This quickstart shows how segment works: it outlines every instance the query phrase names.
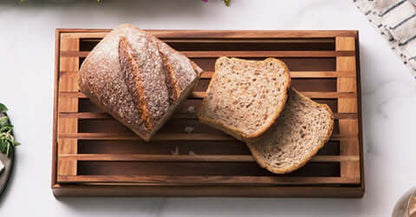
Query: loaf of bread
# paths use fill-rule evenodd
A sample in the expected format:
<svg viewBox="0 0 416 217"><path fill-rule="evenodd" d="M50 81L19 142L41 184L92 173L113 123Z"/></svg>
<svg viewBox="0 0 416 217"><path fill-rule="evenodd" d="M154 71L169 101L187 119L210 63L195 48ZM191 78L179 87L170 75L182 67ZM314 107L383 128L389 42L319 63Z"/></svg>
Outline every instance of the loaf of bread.
<svg viewBox="0 0 416 217"><path fill-rule="evenodd" d="M269 58L263 61L257 61L245 60L233 58L221 57L216 61L214 74L207 90L207 94L198 112L198 116L201 122L206 123L231 135L240 140L244 140L257 137L267 130L275 121L284 107L287 97L287 90L290 84L290 78L287 67L282 61L273 58Z"/></svg>
<svg viewBox="0 0 416 217"><path fill-rule="evenodd" d="M202 71L199 67L185 56L150 34L131 25L126 24L118 27L111 32L92 50L83 63L79 72L79 89L96 104L145 140L150 140L151 136L160 128L172 114L179 103L185 99L197 82Z"/></svg>
<svg viewBox="0 0 416 217"><path fill-rule="evenodd" d="M291 88L285 108L274 124L262 135L254 139L250 139L246 141L248 146L259 165L274 173L281 174L293 171L303 166L311 157L315 155L331 136L334 123L334 117L330 108L325 104L319 104L313 101L299 92Z"/></svg>

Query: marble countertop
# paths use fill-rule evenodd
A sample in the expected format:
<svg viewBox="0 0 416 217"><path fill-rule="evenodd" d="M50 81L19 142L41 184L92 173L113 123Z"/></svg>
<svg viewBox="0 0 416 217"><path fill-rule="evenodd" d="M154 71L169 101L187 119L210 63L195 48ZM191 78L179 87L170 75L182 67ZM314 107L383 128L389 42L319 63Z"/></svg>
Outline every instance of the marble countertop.
<svg viewBox="0 0 416 217"><path fill-rule="evenodd" d="M294 1L274 0L232 0L232 7L226 7L218 0L211 0L206 4L196 0L123 0L104 0L101 5L92 0L80 0L76 3L58 4L35 0L19 5L13 0L2 0L0 4L0 78L0 101L8 105L18 140L23 144L17 150L15 171L7 192L0 200L0 216L206 216L361 216L389 216L396 200L416 183L416 82L406 68L389 48L385 40L378 34L350 0L298 0ZM358 29L360 36L365 163L366 193L363 199L305 199L211 198L70 198L55 199L50 189L53 93L54 47L55 28L112 28L121 23L131 23L147 29L262 29L278 30L285 29Z"/></svg>

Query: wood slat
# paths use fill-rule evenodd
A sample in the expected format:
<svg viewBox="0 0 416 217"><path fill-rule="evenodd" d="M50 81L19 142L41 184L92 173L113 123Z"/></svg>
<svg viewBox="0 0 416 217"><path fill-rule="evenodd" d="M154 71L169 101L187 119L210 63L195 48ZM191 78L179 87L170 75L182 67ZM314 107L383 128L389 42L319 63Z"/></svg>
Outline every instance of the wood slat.
<svg viewBox="0 0 416 217"><path fill-rule="evenodd" d="M348 56L354 56L354 52L344 51L285 51L182 51L183 54L190 58L218 58L223 56L234 57L246 58L251 57L261 57L259 58L276 57L280 58L283 57L287 58L290 57L306 57L310 58L315 57L325 57Z"/></svg>
<svg viewBox="0 0 416 217"><path fill-rule="evenodd" d="M315 92L307 91L309 92L301 91L304 95L310 98L319 99L334 99L342 97L343 98L354 98L356 97L356 93L352 92ZM193 99L202 99L206 96L206 92L199 92L193 91L188 98Z"/></svg>
<svg viewBox="0 0 416 217"><path fill-rule="evenodd" d="M84 196L117 197L123 196L160 197L217 197L221 194L221 197L250 197L254 198L298 197L302 198L309 197L351 198L358 198L363 196L364 192L360 186L342 185L322 185L318 186L314 185L296 186L293 185L289 186L240 186L220 185L190 186L141 186L140 184L130 183L80 183L76 184L53 184L52 187L55 197L72 196Z"/></svg>
<svg viewBox="0 0 416 217"><path fill-rule="evenodd" d="M357 33L357 31L345 30L321 30L317 31L301 30L241 30L237 31L219 30L145 30L162 39L171 38L180 38L190 40L201 39L199 38L208 39L243 39L247 38L252 39L279 38L333 38L337 36L345 36L354 37ZM112 29L103 29L99 30L95 29L60 29L62 38L104 38Z"/></svg>
<svg viewBox="0 0 416 217"><path fill-rule="evenodd" d="M60 75L58 82L58 91L78 91L77 78L75 74L71 74ZM65 159L59 159L57 162L57 175L77 175L77 163L75 160ZM59 154L72 154L77 153L77 139L63 139L58 137L57 141L58 145L57 150ZM78 123L76 118L68 118L66 119L58 119L57 123L57 127L58 133L77 133L78 129ZM58 98L58 112L78 112L78 99L74 98ZM79 62L79 58L75 57L69 57L65 58L60 58L59 63L59 70L67 70L72 71L78 69ZM66 39L61 39L60 48L61 51L66 51L79 50L79 39L68 38Z"/></svg>
<svg viewBox="0 0 416 217"><path fill-rule="evenodd" d="M352 92L313 92L307 91L309 92L302 92L305 96L316 99L336 99L341 97L344 98L354 98L357 96L356 93ZM69 92L65 91L63 92L59 92L60 97L83 98L88 98L86 95L80 92ZM206 92L201 92L195 91L190 94L188 98L191 99L202 99L206 96Z"/></svg>
<svg viewBox="0 0 416 217"><path fill-rule="evenodd" d="M54 71L54 92L53 113L53 132L52 139L53 143L52 148L52 174L51 181L53 186L57 181L58 159L57 161L56 156L58 152L58 148L56 144L58 140L56 131L58 124L58 92L59 86L60 66L59 68L60 62L59 53L61 40L60 35L60 33L57 29L55 32L55 50Z"/></svg>
<svg viewBox="0 0 416 217"><path fill-rule="evenodd" d="M355 73L353 72L345 72L327 71L290 71L290 75L292 79L301 78L328 78L347 77L355 77ZM214 73L215 72L209 71L206 71L202 72L201 77L203 79L210 79Z"/></svg>
<svg viewBox="0 0 416 217"><path fill-rule="evenodd" d="M250 155L176 155L136 154L61 154L58 156L62 159L68 159L82 161L128 161L151 162L158 162L162 161L175 162L228 162L255 162L254 156ZM353 161L359 161L359 156L320 155L321 156L315 156L309 161L314 162L330 162Z"/></svg>
<svg viewBox="0 0 416 217"><path fill-rule="evenodd" d="M328 78L347 77L355 77L355 73L351 72L340 72L322 71L292 71L291 70L290 75L292 79L295 78Z"/></svg>
<svg viewBox="0 0 416 217"><path fill-rule="evenodd" d="M60 113L59 116L61 118L69 118L74 117L80 119L107 119L112 118L109 114L105 113L98 113L86 112L82 112L80 113Z"/></svg>
<svg viewBox="0 0 416 217"><path fill-rule="evenodd" d="M60 158L57 163L57 174L60 175L76 175L77 173L77 164L76 160L72 159L62 159ZM57 142L58 142L58 155L63 154L76 154L77 152L77 139L64 139L60 138Z"/></svg>
<svg viewBox="0 0 416 217"><path fill-rule="evenodd" d="M185 44L192 43L192 44L197 43L222 43L226 44L247 43L254 43L258 44L265 43L280 43L284 44L289 43L291 44L296 43L305 44L314 43L335 43L335 40L332 38L316 38L312 39L308 38L281 39L231 39L233 40L227 39L202 39L204 38L199 39L195 39L189 40L191 39L169 38L164 38L163 41L167 43L181 43ZM97 37L91 37L91 36L81 39L85 42L94 42L98 43L101 39L103 35L98 33ZM76 37L78 36L73 36Z"/></svg>
<svg viewBox="0 0 416 217"><path fill-rule="evenodd" d="M355 38L353 37L336 37L336 51L354 51L355 49Z"/></svg>
<svg viewBox="0 0 416 217"><path fill-rule="evenodd" d="M221 194L221 197L240 197L263 198L289 197L292 198L318 197L323 198L358 198L362 197L364 193L362 188L358 186L344 185L341 186L337 185L333 186L327 185L318 186L314 185L296 186L240 186L218 185L192 186L141 186L140 184L120 183L86 183L84 184L56 184L52 185L53 192L55 197L62 197L66 196L79 197L85 196L114 197L126 196L135 197L185 197L189 198L200 197L217 197Z"/></svg>
<svg viewBox="0 0 416 217"><path fill-rule="evenodd" d="M326 71L290 71L290 75L292 79L301 78L327 78L348 77L355 77L355 72L351 71L352 72L346 72ZM213 71L203 71L201 74L201 79L210 79L214 73ZM78 71L60 71L61 75L65 74L69 74L73 73L77 75Z"/></svg>
<svg viewBox="0 0 416 217"><path fill-rule="evenodd" d="M354 113L358 111L358 102L357 98L349 98L339 97L338 100L338 111L341 112L354 112ZM360 169L359 162L342 162L341 165L341 177L360 177ZM358 120L339 120L339 130L341 134L348 135L358 135L359 132L358 127ZM359 155L359 141L340 141L340 155ZM355 41L354 37L336 37L336 50L341 51L355 51ZM356 79L352 78L337 78L337 91L346 91L357 92L357 83ZM356 69L355 57L337 57L337 70L342 71L348 70L352 70Z"/></svg>
<svg viewBox="0 0 416 217"><path fill-rule="evenodd" d="M354 178L332 177L288 177L266 176L141 176L103 175L80 175L78 176L57 176L62 183L74 182L93 183L108 182L149 184L154 185L190 185L188 184L197 185L226 184L231 184L236 185L240 184L251 185L263 184L270 185L308 185L331 184L354 184L359 183L359 179Z"/></svg>
<svg viewBox="0 0 416 217"><path fill-rule="evenodd" d="M284 58L291 57L306 57L310 58L317 57L325 57L348 56L354 56L355 53L350 51L182 51L181 53L190 58L216 58L224 56L245 58L250 57L286 57ZM61 51L60 55L63 57L86 57L89 53L89 51Z"/></svg>

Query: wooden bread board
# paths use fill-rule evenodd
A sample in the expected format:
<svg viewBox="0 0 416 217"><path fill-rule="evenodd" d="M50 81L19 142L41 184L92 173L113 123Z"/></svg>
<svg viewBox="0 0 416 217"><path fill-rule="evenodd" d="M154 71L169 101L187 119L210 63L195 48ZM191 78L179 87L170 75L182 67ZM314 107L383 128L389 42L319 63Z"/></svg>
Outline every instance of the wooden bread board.
<svg viewBox="0 0 416 217"><path fill-rule="evenodd" d="M364 182L360 92L359 55L358 31L234 31L176 30L149 30L155 35L186 55L198 64L204 70L201 80L187 100L180 107L177 112L149 143L143 141L129 130L92 104L86 96L79 92L77 82L77 73L82 62L95 45L107 34L110 30L58 29L56 33L56 52L53 145L52 180L52 188L55 196L187 196L262 197L362 197L364 193ZM316 101L328 104L334 112L336 118L334 131L330 140L309 163L297 171L284 175L275 175L258 166L245 144L221 132L199 122L196 117L195 112L203 98L214 69L215 60L222 56L256 59L275 57L283 60L289 66L293 86Z"/></svg>

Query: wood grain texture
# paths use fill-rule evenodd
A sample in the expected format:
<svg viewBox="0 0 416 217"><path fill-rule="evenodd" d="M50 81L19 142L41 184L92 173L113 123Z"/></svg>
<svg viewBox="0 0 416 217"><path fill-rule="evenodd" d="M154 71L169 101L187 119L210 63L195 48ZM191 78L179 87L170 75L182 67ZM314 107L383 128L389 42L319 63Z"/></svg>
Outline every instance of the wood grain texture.
<svg viewBox="0 0 416 217"><path fill-rule="evenodd" d="M358 108L357 104L358 98L349 98L339 97L338 100L338 111L341 112L358 113ZM360 169L359 162L343 162L341 165L341 177L360 177ZM358 120L340 120L339 125L340 133L346 135L351 135L358 136L359 133L358 128ZM356 79L343 77L344 78L338 78L337 83L337 91L347 91L357 93L357 83ZM339 51L350 51L355 49L355 42L354 37L336 37L336 49ZM356 57L337 57L337 70L341 71L345 71L352 70L356 69ZM342 141L340 148L341 149L340 154L343 155L359 155L359 145L358 141Z"/></svg>
<svg viewBox="0 0 416 217"><path fill-rule="evenodd" d="M273 57L277 58L286 57L325 57L348 56L354 56L354 52L346 51L182 51L182 53L189 58L218 58L223 56L232 57L244 58L251 57ZM89 51L73 51L61 51L60 54L62 58L79 57L85 57L89 55Z"/></svg>
<svg viewBox="0 0 416 217"><path fill-rule="evenodd" d="M52 166L51 183L52 189L57 180L57 135L56 131L57 127L57 117L59 113L58 112L58 93L59 81L60 69L59 67L60 63L60 59L59 55L60 49L61 36L59 30L55 30L55 46L54 79L54 93L53 114L53 125L52 146Z"/></svg>
<svg viewBox="0 0 416 217"><path fill-rule="evenodd" d="M87 183L104 183L108 182L125 183L139 183L142 185L164 185L162 186L171 185L204 185L221 184L244 185L306 185L310 184L314 185L319 184L354 184L359 183L359 178L335 177L289 177L267 176L209 176L205 177L201 176L106 176L85 176L81 175L75 176L62 176L58 176L62 183L76 183L80 182Z"/></svg>
<svg viewBox="0 0 416 217"><path fill-rule="evenodd" d="M356 99L357 96L355 92L314 92L310 91L306 92L305 91L301 91L305 96L316 99L328 99L347 98L351 98ZM67 91L63 91L59 93L59 94L61 98L87 98L87 96L80 92ZM206 92L194 91L189 95L188 99L202 99L206 96Z"/></svg>
<svg viewBox="0 0 416 217"><path fill-rule="evenodd" d="M282 30L241 30L237 31L219 30L147 30L157 37L164 39L169 38L194 39L198 39L202 38L207 39L222 39L227 38L236 39L247 38L251 39L276 38L333 38L337 36L354 37L359 31L347 30L322 30L318 31L300 30L293 31L289 30L288 31ZM63 38L104 38L112 29L58 29L61 33Z"/></svg>
<svg viewBox="0 0 416 217"><path fill-rule="evenodd" d="M93 112L63 112L59 114L59 118L69 118L88 119L112 119L112 118L109 114L105 113ZM178 112L171 117L173 119L197 119L197 117L195 113L182 113ZM334 113L335 120L336 119L356 119L358 118L358 114L356 113Z"/></svg>
<svg viewBox="0 0 416 217"><path fill-rule="evenodd" d="M66 75L61 75L58 81L58 91L78 91L78 83L76 74L64 74ZM57 165L57 175L77 175L77 161L69 159L58 159ZM58 133L74 133L78 132L78 118L62 118L57 121ZM77 139L62 139L58 137L57 141L58 145L58 156L61 154L68 154L77 153ZM78 100L73 98L58 98L58 113L63 112L78 112ZM78 70L79 58L73 57L62 57L59 61L59 70L66 70L71 71ZM61 39L60 48L61 51L66 51L79 50L79 39L73 38L65 38Z"/></svg>
<svg viewBox="0 0 416 217"><path fill-rule="evenodd" d="M222 197L303 197L320 197L343 198L355 198L364 196L361 188L349 186L344 187L324 186L219 186L221 185L213 186L161 186L156 188L153 186L144 186L130 185L114 184L112 185L108 183L98 184L72 185L68 185L54 184L52 188L55 196L59 197L63 196L68 197L80 197L78 196L94 197L98 196L103 197L135 197L139 196L143 197L175 197L179 195L182 197L218 197L219 195Z"/></svg>
<svg viewBox="0 0 416 217"><path fill-rule="evenodd" d="M347 77L354 77L356 76L354 71L347 72L327 71L289 71L291 78L328 78ZM201 74L201 79L210 79L212 76L214 72L212 71L203 71ZM67 74L75 74L75 77L76 76L78 72L76 71L60 71L60 75Z"/></svg>
<svg viewBox="0 0 416 217"><path fill-rule="evenodd" d="M354 51L355 49L355 38L353 37L336 37L336 51Z"/></svg>
<svg viewBox="0 0 416 217"><path fill-rule="evenodd" d="M362 163L361 121L359 100L360 96L359 86L357 39L357 31L239 31L193 30L151 30L149 31L195 61L204 71L201 76L201 80L190 96L178 109L173 117L149 143L144 142L137 136L91 103L85 95L79 92L77 85L77 74L79 66L91 50L109 31L105 29L58 29L56 33L56 78L54 124L52 188L56 196L182 196L299 197L362 197L364 190ZM258 166L243 143L219 131L197 121L195 112L204 96L208 84L213 74L213 65L216 58L224 55L252 59L263 59L271 56L278 57L287 63L291 71L292 85L307 96L322 103L327 103L333 111L336 119L334 132L330 140L318 154L307 164L299 170L287 175L273 175Z"/></svg>

